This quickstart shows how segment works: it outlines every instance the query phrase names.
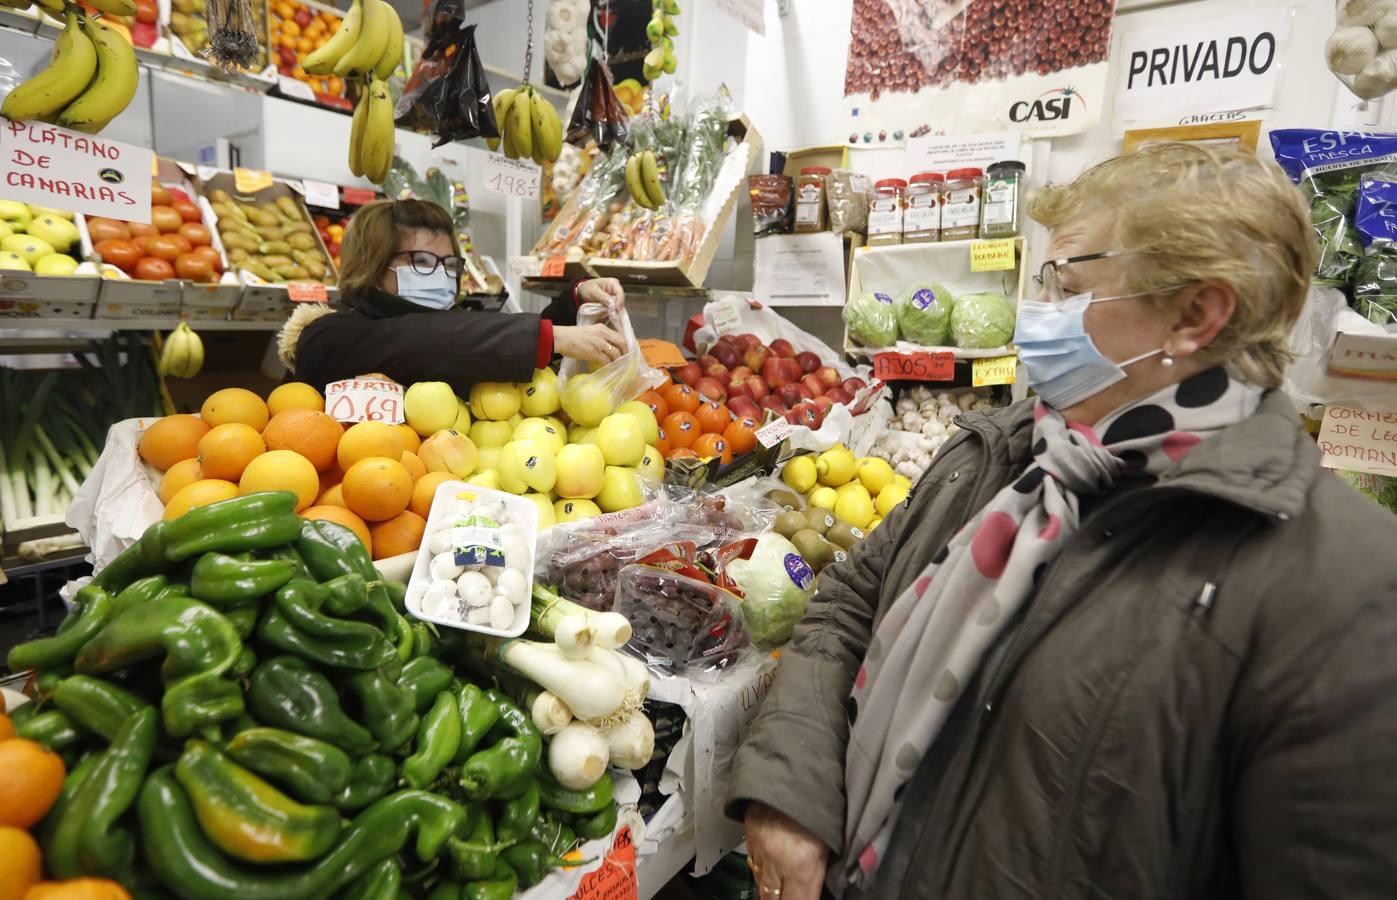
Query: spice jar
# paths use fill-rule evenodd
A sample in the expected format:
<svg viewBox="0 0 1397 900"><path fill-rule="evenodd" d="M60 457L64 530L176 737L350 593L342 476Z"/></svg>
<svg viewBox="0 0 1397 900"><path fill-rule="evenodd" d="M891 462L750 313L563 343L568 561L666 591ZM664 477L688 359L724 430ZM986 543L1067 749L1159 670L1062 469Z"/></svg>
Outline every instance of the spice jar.
<svg viewBox="0 0 1397 900"><path fill-rule="evenodd" d="M978 168L962 168L948 171L944 186L941 229L941 240L946 241L977 239L979 235L981 197L983 182L983 171Z"/></svg>
<svg viewBox="0 0 1397 900"><path fill-rule="evenodd" d="M1012 237L1021 234L1021 213L1020 204L1023 179L1027 167L1020 161L1000 161L989 166L986 173L981 220L980 236L984 238Z"/></svg>
<svg viewBox="0 0 1397 900"><path fill-rule="evenodd" d="M801 169L796 188L795 224L793 229L797 233L812 233L826 230L825 176L829 175L831 170L827 167L806 167Z"/></svg>
<svg viewBox="0 0 1397 900"><path fill-rule="evenodd" d="M902 243L904 198L907 182L895 178L881 180L875 183L874 190L870 197L868 223L868 246L882 246Z"/></svg>
<svg viewBox="0 0 1397 900"><path fill-rule="evenodd" d="M941 240L941 216L942 186L946 178L941 173L923 172L912 175L906 193L903 232L903 243L937 242Z"/></svg>

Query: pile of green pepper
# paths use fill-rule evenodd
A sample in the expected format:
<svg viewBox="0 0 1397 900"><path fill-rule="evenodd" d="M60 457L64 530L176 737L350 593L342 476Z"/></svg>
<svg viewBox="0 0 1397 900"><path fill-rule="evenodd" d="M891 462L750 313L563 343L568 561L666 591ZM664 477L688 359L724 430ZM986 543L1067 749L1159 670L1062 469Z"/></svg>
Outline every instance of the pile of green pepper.
<svg viewBox="0 0 1397 900"><path fill-rule="evenodd" d="M404 613L404 585L383 581L354 533L333 523L301 520L292 494L274 491L223 501L156 525L77 594L75 608L52 636L14 647L7 661L13 670L36 669L37 697L12 716L18 733L61 753L70 771L57 801L37 829L47 866L55 877L101 876L117 879L139 898L245 900L341 897L357 900L501 900L543 879L583 839L603 837L615 829L617 810L609 776L582 793L560 787L541 763L543 740L527 714L499 692L461 679L447 657L459 649Z"/></svg>

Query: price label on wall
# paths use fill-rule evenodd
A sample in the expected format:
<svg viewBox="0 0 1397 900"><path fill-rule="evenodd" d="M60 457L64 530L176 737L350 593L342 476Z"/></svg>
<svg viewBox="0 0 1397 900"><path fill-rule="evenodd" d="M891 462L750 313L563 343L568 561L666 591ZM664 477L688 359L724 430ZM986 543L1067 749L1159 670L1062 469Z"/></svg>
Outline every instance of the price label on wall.
<svg viewBox="0 0 1397 900"><path fill-rule="evenodd" d="M1009 271L1015 269L1015 242L1013 238L990 240L977 240L970 245L971 272Z"/></svg>
<svg viewBox="0 0 1397 900"><path fill-rule="evenodd" d="M908 380L927 381L953 381L955 354L945 351L932 353L920 351L908 353L888 352L876 354L873 358L873 376L880 381Z"/></svg>
<svg viewBox="0 0 1397 900"><path fill-rule="evenodd" d="M1017 359L1016 355L1005 356L977 359L972 362L972 385L976 387L1014 383L1016 375Z"/></svg>
<svg viewBox="0 0 1397 900"><path fill-rule="evenodd" d="M328 303L328 293L325 284L309 282L292 282L287 284L288 299L294 302L305 302Z"/></svg>
<svg viewBox="0 0 1397 900"><path fill-rule="evenodd" d="M401 424L405 421L403 409L403 387L394 381L374 379L348 379L327 384L325 391L325 411L339 422L358 422L371 421L389 424Z"/></svg>
<svg viewBox="0 0 1397 900"><path fill-rule="evenodd" d="M483 175L486 188L492 191L510 196L528 199L538 197L541 177L541 168L532 162L521 160L512 160L501 154L488 153Z"/></svg>

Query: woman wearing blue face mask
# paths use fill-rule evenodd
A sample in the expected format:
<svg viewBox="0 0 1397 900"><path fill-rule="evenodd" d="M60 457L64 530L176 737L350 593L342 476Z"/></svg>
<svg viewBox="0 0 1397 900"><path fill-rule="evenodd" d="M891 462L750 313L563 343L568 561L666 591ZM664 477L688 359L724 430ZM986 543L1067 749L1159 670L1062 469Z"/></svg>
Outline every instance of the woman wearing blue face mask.
<svg viewBox="0 0 1397 900"><path fill-rule="evenodd" d="M456 311L462 260L454 237L455 226L445 209L420 199L369 203L353 216L342 243L339 278L341 300L335 308L311 303L298 307L278 339L281 358L296 379L318 386L364 374L383 374L405 385L425 380L450 383L458 395L466 396L472 384L482 381L529 382L535 369L547 367L554 354L593 362L609 362L625 350L618 333L604 325L576 326L576 306L585 300L620 307L625 296L615 279L589 280L570 287L541 315Z"/></svg>
<svg viewBox="0 0 1397 900"><path fill-rule="evenodd" d="M734 762L729 812L745 819L749 857L763 900L817 900L825 889L844 900L973 898L1261 900L1392 898L1397 876L1397 520L1319 466L1320 455L1282 391L1288 334L1305 301L1314 259L1312 228L1303 198L1274 165L1236 149L1165 143L1109 161L1034 198L1031 213L1051 230L1038 299L1022 304L1015 342L1037 398L985 415L967 414L908 499L841 563L827 568Z"/></svg>

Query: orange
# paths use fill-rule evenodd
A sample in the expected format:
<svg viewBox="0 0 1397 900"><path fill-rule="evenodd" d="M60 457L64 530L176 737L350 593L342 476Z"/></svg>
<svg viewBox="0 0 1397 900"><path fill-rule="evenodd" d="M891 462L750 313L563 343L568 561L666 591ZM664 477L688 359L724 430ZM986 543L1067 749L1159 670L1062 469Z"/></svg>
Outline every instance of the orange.
<svg viewBox="0 0 1397 900"><path fill-rule="evenodd" d="M680 411L670 413L663 422L663 431L668 440L670 446L675 449L688 448L692 446L702 432L699 420L692 413Z"/></svg>
<svg viewBox="0 0 1397 900"><path fill-rule="evenodd" d="M655 446L663 457L668 458L671 450L671 445L664 427L658 428L658 437Z"/></svg>
<svg viewBox="0 0 1397 900"><path fill-rule="evenodd" d="M198 443L198 459L201 473L208 478L237 481L249 463L268 449L262 437L252 426L235 422L215 426Z"/></svg>
<svg viewBox="0 0 1397 900"><path fill-rule="evenodd" d="M362 422L354 425L344 432L337 449L337 458L340 466L346 473L357 462L372 457L385 457L393 461L399 458L404 449L395 428L380 422Z"/></svg>
<svg viewBox="0 0 1397 900"><path fill-rule="evenodd" d="M686 384L673 384L661 390L661 394L671 414L677 412L694 413L698 408L703 397Z"/></svg>
<svg viewBox="0 0 1397 900"><path fill-rule="evenodd" d="M670 412L668 405L665 401L661 394L654 390L649 390L640 394L637 399L651 408L655 416L657 422L662 421Z"/></svg>
<svg viewBox="0 0 1397 900"><path fill-rule="evenodd" d="M335 486L341 483L343 476L343 471L336 460L327 470L319 472L320 489L322 493Z"/></svg>
<svg viewBox="0 0 1397 900"><path fill-rule="evenodd" d="M168 504L173 496L184 487L203 478L197 457L180 461L167 469L158 486L157 494L162 504Z"/></svg>
<svg viewBox="0 0 1397 900"><path fill-rule="evenodd" d="M356 463L347 470L342 485L342 491L346 506L368 522L380 522L393 518L406 509L412 496L413 486L412 479L405 467L394 458L370 457Z"/></svg>
<svg viewBox="0 0 1397 900"><path fill-rule="evenodd" d="M756 419L744 418L731 422L723 432L723 436L735 454L740 455L750 452L755 448L757 442L756 432L760 426Z"/></svg>
<svg viewBox="0 0 1397 900"><path fill-rule="evenodd" d="M413 428L405 424L391 426L399 437L403 450L416 453L421 445L421 438Z"/></svg>
<svg viewBox="0 0 1397 900"><path fill-rule="evenodd" d="M265 428L269 418L268 406L253 392L240 388L227 388L215 392L208 397L201 408L201 415L205 423L210 427L233 422L237 422L251 426L259 432Z"/></svg>
<svg viewBox="0 0 1397 900"><path fill-rule="evenodd" d="M25 896L23 900L131 900L131 895L117 882L102 878L82 877L58 882L42 882L31 888Z"/></svg>
<svg viewBox="0 0 1397 900"><path fill-rule="evenodd" d="M342 488L342 484L335 484L324 491L318 496L315 502L316 506L333 506L347 509L343 497Z"/></svg>
<svg viewBox="0 0 1397 900"><path fill-rule="evenodd" d="M408 472L414 483L427 473L425 466L414 452L404 450L400 460L404 467Z"/></svg>
<svg viewBox="0 0 1397 900"><path fill-rule="evenodd" d="M448 472L430 472L417 480L414 486L409 508L413 512L425 520L429 514L437 488L444 482L454 480L454 476Z"/></svg>
<svg viewBox="0 0 1397 900"><path fill-rule="evenodd" d="M315 43L313 39L309 37L303 36L296 40L296 48L299 53L303 54L307 54L313 51Z"/></svg>
<svg viewBox="0 0 1397 900"><path fill-rule="evenodd" d="M0 824L26 829L38 822L48 811L57 797L66 775L64 764L59 756L33 741L18 738L0 742Z"/></svg>
<svg viewBox="0 0 1397 900"><path fill-rule="evenodd" d="M712 433L721 434L731 422L733 417L728 408L724 403L705 400L699 407L696 416L704 433Z"/></svg>
<svg viewBox="0 0 1397 900"><path fill-rule="evenodd" d="M244 495L262 491L289 490L297 495L297 511L310 507L314 503L319 492L319 479L314 467L306 458L290 450L276 450L267 452L253 460L243 472L239 485L239 492Z"/></svg>
<svg viewBox="0 0 1397 900"><path fill-rule="evenodd" d="M164 510L163 518L167 520L176 518L193 509L238 496L238 486L230 482L214 479L202 479L186 486L174 494Z"/></svg>
<svg viewBox="0 0 1397 900"><path fill-rule="evenodd" d="M424 518L411 511L405 511L390 519L376 524L371 528L373 559L382 559L416 551L420 545L427 524Z"/></svg>
<svg viewBox="0 0 1397 900"><path fill-rule="evenodd" d="M362 519L348 509L335 505L316 505L305 510L301 515L304 519L330 521L347 527L359 537L366 549L372 551L372 541L370 529Z"/></svg>
<svg viewBox="0 0 1397 900"><path fill-rule="evenodd" d="M195 416L181 414L163 417L151 425L141 436L138 447L140 457L160 470L167 470L176 463L196 457L198 441L210 430L210 426Z"/></svg>
<svg viewBox="0 0 1397 900"><path fill-rule="evenodd" d="M301 408L290 408L274 414L264 430L262 436L269 450L290 450L300 454L310 461L318 472L326 471L336 463L336 450L344 432L338 422L323 412Z"/></svg>
<svg viewBox="0 0 1397 900"><path fill-rule="evenodd" d="M668 455L666 459L700 459L699 455L692 449L685 447L674 448Z"/></svg>
<svg viewBox="0 0 1397 900"><path fill-rule="evenodd" d="M691 448L700 458L707 459L715 457L720 457L723 464L731 463L733 457L731 448L720 434L711 432L700 435L693 444Z"/></svg>
<svg viewBox="0 0 1397 900"><path fill-rule="evenodd" d="M0 900L21 900L31 886L42 880L41 852L34 838L25 830L10 826L2 826L0 830Z"/></svg>
<svg viewBox="0 0 1397 900"><path fill-rule="evenodd" d="M6 714L0 712L0 742L15 737L15 730L12 722Z"/></svg>
<svg viewBox="0 0 1397 900"><path fill-rule="evenodd" d="M267 397L266 404L272 417L285 410L296 409L319 411L324 411L324 399L320 392L310 385L302 382L289 382L276 387Z"/></svg>

